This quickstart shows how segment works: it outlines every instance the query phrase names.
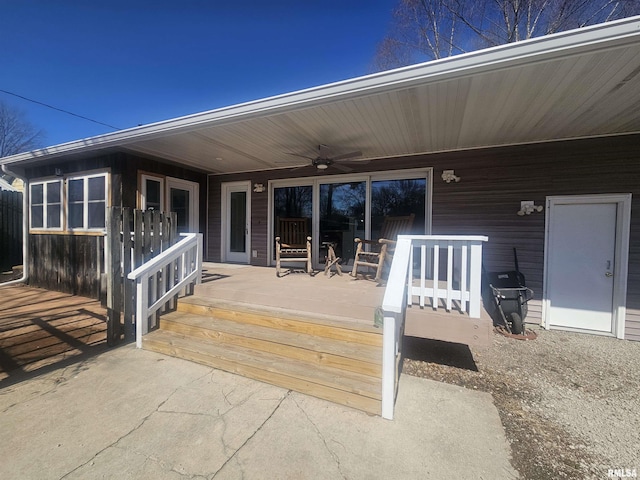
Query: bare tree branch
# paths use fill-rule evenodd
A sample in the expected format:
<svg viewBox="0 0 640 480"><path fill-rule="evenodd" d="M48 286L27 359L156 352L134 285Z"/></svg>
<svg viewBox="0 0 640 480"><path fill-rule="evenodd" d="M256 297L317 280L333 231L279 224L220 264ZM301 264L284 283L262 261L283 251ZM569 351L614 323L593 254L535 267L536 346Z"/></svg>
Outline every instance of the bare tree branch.
<svg viewBox="0 0 640 480"><path fill-rule="evenodd" d="M377 69L385 69L458 54L485 47L518 41L640 14L640 0L400 0L393 13L390 31L378 47L375 62Z"/></svg>
<svg viewBox="0 0 640 480"><path fill-rule="evenodd" d="M41 146L44 138L44 132L35 128L26 118L23 112L0 101L0 157L3 157L35 149Z"/></svg>

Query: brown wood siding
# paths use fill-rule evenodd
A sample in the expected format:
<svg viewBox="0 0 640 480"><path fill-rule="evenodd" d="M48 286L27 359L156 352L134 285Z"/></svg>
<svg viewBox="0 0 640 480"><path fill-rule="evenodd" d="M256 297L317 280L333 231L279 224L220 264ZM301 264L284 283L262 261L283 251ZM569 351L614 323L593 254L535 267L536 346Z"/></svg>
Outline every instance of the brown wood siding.
<svg viewBox="0 0 640 480"><path fill-rule="evenodd" d="M208 247L206 250L206 260L217 262L221 262L221 182L212 181L210 176L208 191L208 202L209 200L208 211L207 235Z"/></svg>
<svg viewBox="0 0 640 480"><path fill-rule="evenodd" d="M30 258L29 262L30 284L47 289L99 298L104 292L100 292L100 274L104 272L104 236L88 235L81 233L77 235L69 234L29 234ZM205 173L195 171L176 165L163 163L156 160L120 152L88 158L70 158L27 169L26 176L30 179L55 176L56 168L60 168L65 176L95 170L110 169L110 205L137 208L138 175L140 171L192 181L199 183L200 231L204 232L206 223L207 203L207 177Z"/></svg>
<svg viewBox="0 0 640 480"><path fill-rule="evenodd" d="M100 274L104 269L104 236L74 235L57 235L42 234L29 236L29 284L38 287L97 299L100 298Z"/></svg>
<svg viewBox="0 0 640 480"><path fill-rule="evenodd" d="M624 136L485 149L379 160L360 166L355 164L353 173L412 168L433 167L432 218L432 234L447 234L488 235L489 241L484 247L483 262L489 271L513 269L513 247L517 249L520 268L526 277L527 283L536 292L528 321L540 317L544 261L545 212L522 216L517 215L522 200L531 200L544 207L547 196L628 193L633 195L630 245L626 326L629 338L640 339L640 230L640 135ZM282 179L294 175L299 178L308 170L297 170L292 175L287 169L244 174L209 176L210 195L209 234L210 245L216 245L208 251L211 260L220 261L220 182L247 180L267 185L269 180ZM267 257L267 194L252 193L252 249L258 250L258 259L252 259L252 264L265 265ZM441 174L444 169L453 169L462 181L448 184L442 181Z"/></svg>
<svg viewBox="0 0 640 480"><path fill-rule="evenodd" d="M266 189L266 182L259 182L265 184L265 191L261 193L252 193L251 202L252 213L251 222L251 242L252 250L258 251L258 256L252 259L252 264L262 266L267 266L269 261L269 256L266 247L268 243L267 233L268 229L268 192Z"/></svg>
<svg viewBox="0 0 640 480"><path fill-rule="evenodd" d="M23 259L23 196L22 192L8 191L0 190L0 271L3 272L11 269L15 266L22 265Z"/></svg>

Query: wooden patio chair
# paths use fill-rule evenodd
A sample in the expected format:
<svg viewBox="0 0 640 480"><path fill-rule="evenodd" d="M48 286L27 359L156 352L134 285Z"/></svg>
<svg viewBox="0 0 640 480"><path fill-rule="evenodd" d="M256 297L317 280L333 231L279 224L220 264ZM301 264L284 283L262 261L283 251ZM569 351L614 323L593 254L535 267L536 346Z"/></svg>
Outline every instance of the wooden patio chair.
<svg viewBox="0 0 640 480"><path fill-rule="evenodd" d="M312 237L308 234L308 218L283 218L277 217L277 223L279 236L275 237L276 245L276 271L277 277L281 277L281 262L298 262L305 263L305 271L310 274L312 273L311 253L311 241Z"/></svg>
<svg viewBox="0 0 640 480"><path fill-rule="evenodd" d="M406 216L385 217L383 223L379 240L368 240L356 238L357 247L351 275L356 278L358 267L376 268L375 282L380 282L382 275L384 264L392 261L397 235L409 233L413 224L415 218L415 214L411 214ZM364 249L366 245L370 246L368 250Z"/></svg>

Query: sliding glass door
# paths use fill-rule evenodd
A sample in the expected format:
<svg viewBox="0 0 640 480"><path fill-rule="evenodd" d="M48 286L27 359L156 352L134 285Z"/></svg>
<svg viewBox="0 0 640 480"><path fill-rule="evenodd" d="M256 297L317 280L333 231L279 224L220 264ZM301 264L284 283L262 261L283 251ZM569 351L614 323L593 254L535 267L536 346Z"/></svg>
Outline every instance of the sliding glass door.
<svg viewBox="0 0 640 480"><path fill-rule="evenodd" d="M272 208L271 225L272 239L280 235L278 224L279 218L292 218L305 219L308 233L313 239L312 244L314 268L323 268L328 245L332 243L337 256L341 258L341 263L348 271L353 262L355 251L355 238L378 238L385 216L400 216L416 214L411 234L424 234L430 231L428 212L430 169L351 175L340 175L303 179L298 185L293 181L274 182L272 186Z"/></svg>
<svg viewBox="0 0 640 480"><path fill-rule="evenodd" d="M366 193L367 182L364 180L345 183L328 183L319 185L319 208L320 212L319 233L319 253L318 260L322 264L327 253L327 243L333 244L336 255L342 259L341 265L353 264L354 254L354 239L358 237L364 238L365 233Z"/></svg>
<svg viewBox="0 0 640 480"><path fill-rule="evenodd" d="M298 185L294 186L286 186L274 188L273 193L273 219L272 227L273 237L282 237L281 241L284 243L292 243L300 241L307 236L312 236L313 221L313 185ZM296 239L283 237L293 232L280 232L280 225L284 223L280 221L286 219L301 219L302 221L295 223L304 231L295 232ZM275 255L275 243L272 249L272 259Z"/></svg>
<svg viewBox="0 0 640 480"><path fill-rule="evenodd" d="M425 223L426 219L426 202L427 182L426 178L416 178L414 179L400 179L372 180L371 185L371 238L378 238L385 216L402 216L415 214L415 218L412 231L406 233L423 234L427 231Z"/></svg>

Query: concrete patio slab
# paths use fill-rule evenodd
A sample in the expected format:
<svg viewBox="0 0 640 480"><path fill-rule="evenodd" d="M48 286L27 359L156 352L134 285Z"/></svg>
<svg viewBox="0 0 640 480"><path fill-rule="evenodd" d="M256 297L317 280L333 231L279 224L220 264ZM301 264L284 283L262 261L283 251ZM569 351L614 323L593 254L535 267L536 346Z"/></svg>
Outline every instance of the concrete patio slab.
<svg viewBox="0 0 640 480"><path fill-rule="evenodd" d="M489 394L407 376L401 378L395 420L391 421L196 364L125 346L31 379L0 389L0 429L4 436L0 446L0 478L40 479L131 478L168 479L189 477L198 479L325 478L369 479L374 478L428 478L511 479L519 476L509 463L509 448L495 407Z"/></svg>

